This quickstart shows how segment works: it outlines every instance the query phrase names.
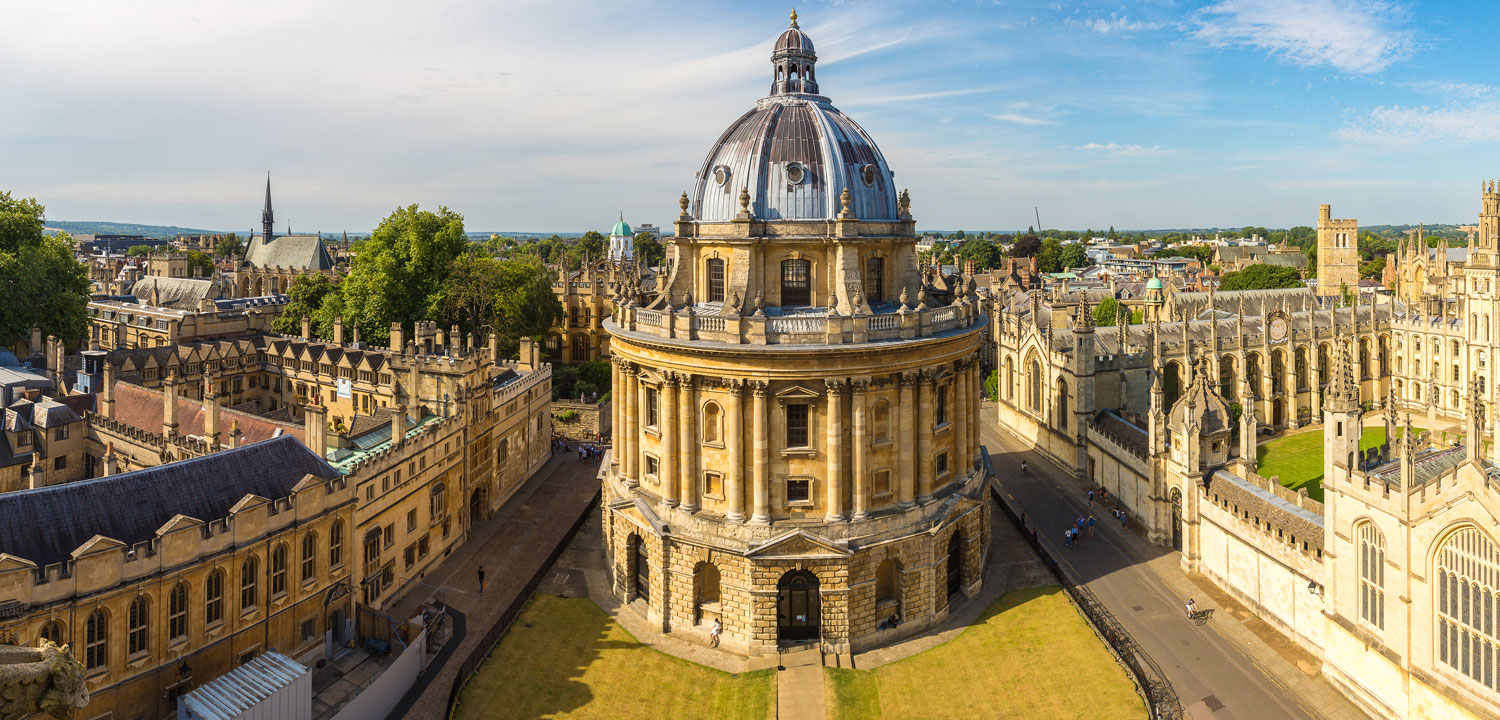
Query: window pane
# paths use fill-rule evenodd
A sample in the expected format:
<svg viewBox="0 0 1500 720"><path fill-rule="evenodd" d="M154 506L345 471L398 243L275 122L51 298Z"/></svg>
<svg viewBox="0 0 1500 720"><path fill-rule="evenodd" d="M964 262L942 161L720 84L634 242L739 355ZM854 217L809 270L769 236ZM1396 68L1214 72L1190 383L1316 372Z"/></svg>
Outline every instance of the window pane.
<svg viewBox="0 0 1500 720"><path fill-rule="evenodd" d="M804 260L791 259L782 261L781 306L805 306L811 304L810 279L810 261Z"/></svg>

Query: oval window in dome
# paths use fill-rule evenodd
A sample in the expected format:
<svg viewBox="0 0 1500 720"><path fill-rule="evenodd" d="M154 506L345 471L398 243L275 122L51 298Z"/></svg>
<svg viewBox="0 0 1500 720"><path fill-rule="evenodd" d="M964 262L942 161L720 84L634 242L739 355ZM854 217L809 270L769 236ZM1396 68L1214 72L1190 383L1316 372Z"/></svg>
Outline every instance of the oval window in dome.
<svg viewBox="0 0 1500 720"><path fill-rule="evenodd" d="M728 181L731 174L729 169L723 165L719 165L714 168L712 175L714 183L719 186L724 186Z"/></svg>
<svg viewBox="0 0 1500 720"><path fill-rule="evenodd" d="M788 184L793 185L799 185L804 181L806 174L806 168L801 163L793 162L785 165L785 174Z"/></svg>
<svg viewBox="0 0 1500 720"><path fill-rule="evenodd" d="M877 167L873 164L865 164L862 168L862 177L864 184L868 187L873 187L877 177Z"/></svg>

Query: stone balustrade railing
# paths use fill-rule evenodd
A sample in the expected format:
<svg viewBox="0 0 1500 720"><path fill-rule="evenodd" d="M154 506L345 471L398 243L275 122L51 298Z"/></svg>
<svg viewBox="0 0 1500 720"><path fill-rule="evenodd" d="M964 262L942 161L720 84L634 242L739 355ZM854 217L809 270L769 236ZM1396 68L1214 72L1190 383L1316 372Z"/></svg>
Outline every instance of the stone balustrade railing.
<svg viewBox="0 0 1500 720"><path fill-rule="evenodd" d="M957 329L973 327L985 321L977 301L965 300L954 305L856 316L830 315L750 316L701 314L690 309L652 310L630 306L615 306L613 322L622 330L671 339L717 342L734 345L807 344L842 344L922 338Z"/></svg>

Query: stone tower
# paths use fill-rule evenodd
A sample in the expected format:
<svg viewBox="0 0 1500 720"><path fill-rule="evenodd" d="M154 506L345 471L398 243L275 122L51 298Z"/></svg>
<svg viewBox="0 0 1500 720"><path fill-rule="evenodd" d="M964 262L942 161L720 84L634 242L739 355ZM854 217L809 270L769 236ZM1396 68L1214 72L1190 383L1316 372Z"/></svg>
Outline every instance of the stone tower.
<svg viewBox="0 0 1500 720"><path fill-rule="evenodd" d="M1358 470L1358 457L1363 428L1361 407L1358 386L1355 380L1347 342L1335 342L1337 351L1324 405L1325 484L1340 480L1348 480L1352 471Z"/></svg>
<svg viewBox="0 0 1500 720"><path fill-rule="evenodd" d="M1331 206L1323 203L1320 207L1317 228L1318 257L1317 261L1318 295L1328 297L1339 297L1342 288L1346 287L1352 292L1358 292L1359 270L1359 258L1357 246L1358 224L1357 219L1335 219L1331 217Z"/></svg>
<svg viewBox="0 0 1500 720"><path fill-rule="evenodd" d="M272 208L271 189L270 181L268 173L262 219L263 241L269 243L273 237L274 213Z"/></svg>

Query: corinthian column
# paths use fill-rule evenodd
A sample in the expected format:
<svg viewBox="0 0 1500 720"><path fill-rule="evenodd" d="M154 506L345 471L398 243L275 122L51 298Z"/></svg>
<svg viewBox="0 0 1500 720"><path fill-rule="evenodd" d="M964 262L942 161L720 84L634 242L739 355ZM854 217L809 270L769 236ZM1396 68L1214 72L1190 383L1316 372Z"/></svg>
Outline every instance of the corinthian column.
<svg viewBox="0 0 1500 720"><path fill-rule="evenodd" d="M699 509L697 475L697 438L695 430L696 408L696 377L689 375L683 375L678 395L678 409L679 417L678 430L679 436L678 449L678 480L680 487L681 509L690 512L695 512Z"/></svg>
<svg viewBox="0 0 1500 720"><path fill-rule="evenodd" d="M853 395L852 414L853 430L852 439L853 519L858 520L867 516L869 490L868 485L868 449L869 445L867 411L867 391L870 383L866 377L852 381Z"/></svg>
<svg viewBox="0 0 1500 720"><path fill-rule="evenodd" d="M615 357L611 363L611 434L614 439L611 457L616 474L622 472L624 465L622 461L622 446L618 439L622 436L625 393L623 387L623 358Z"/></svg>
<svg viewBox="0 0 1500 720"><path fill-rule="evenodd" d="M625 470L628 485L634 487L638 485L640 476L639 437L640 398L638 368L626 361L623 365L625 408L623 415L625 423L623 428L616 429L616 433L623 433L624 456L626 461ZM622 444L617 441L616 445Z"/></svg>
<svg viewBox="0 0 1500 720"><path fill-rule="evenodd" d="M956 363L953 387L956 415L952 434L954 463L952 463L953 477L958 478L962 473L966 473L971 464L971 460L968 455L969 409L971 401L969 394L969 364L966 360Z"/></svg>
<svg viewBox="0 0 1500 720"><path fill-rule="evenodd" d="M841 399L846 381L838 379L829 379L825 381L827 390L826 457L826 509L825 520L830 522L843 520L843 478L842 465L843 447L842 436L843 432Z"/></svg>
<svg viewBox="0 0 1500 720"><path fill-rule="evenodd" d="M750 385L753 395L753 407L752 430L754 452L752 481L753 485L753 510L752 523L764 524L769 522L769 443L767 423L769 386L766 381L751 381Z"/></svg>
<svg viewBox="0 0 1500 720"><path fill-rule="evenodd" d="M934 385L933 371L924 369L920 374L918 384L919 402L918 400L919 415L917 433L917 480L918 502L924 503L930 500L933 489L933 440L935 423L933 395Z"/></svg>
<svg viewBox="0 0 1500 720"><path fill-rule="evenodd" d="M676 464L677 456L677 395L678 377L672 373L667 373L662 385L658 411L663 449L661 465L658 479L663 503L669 507L675 507L678 503L678 489Z"/></svg>
<svg viewBox="0 0 1500 720"><path fill-rule="evenodd" d="M903 508L911 508L914 504L916 471L912 439L915 435L915 423L916 406L914 398L914 387L917 380L917 372L902 372L899 377L900 387L899 394L900 414L899 461L898 475L899 481L899 505Z"/></svg>
<svg viewBox="0 0 1500 720"><path fill-rule="evenodd" d="M725 517L732 522L741 522L745 521L743 477L744 464L742 420L743 420L742 381L735 379L729 381L728 387L730 395L727 416L725 443L730 460L730 464L726 476L726 488L729 504Z"/></svg>

